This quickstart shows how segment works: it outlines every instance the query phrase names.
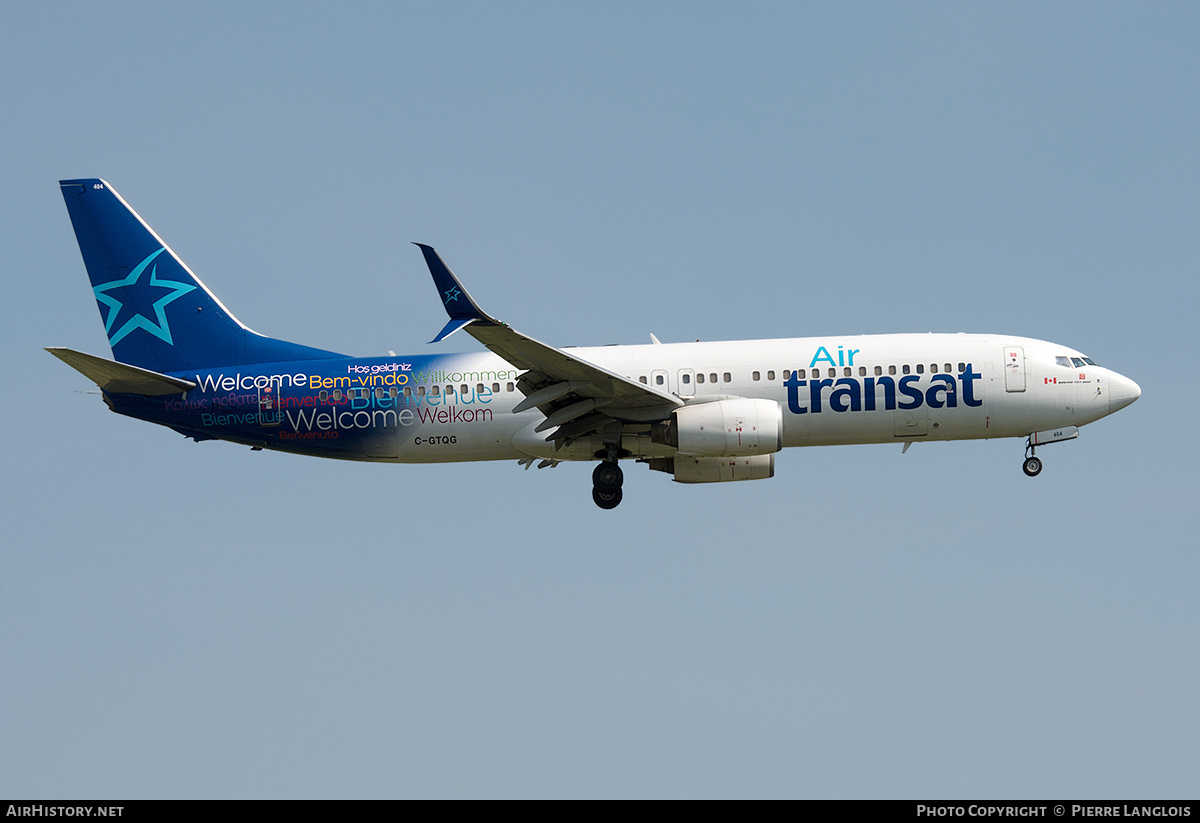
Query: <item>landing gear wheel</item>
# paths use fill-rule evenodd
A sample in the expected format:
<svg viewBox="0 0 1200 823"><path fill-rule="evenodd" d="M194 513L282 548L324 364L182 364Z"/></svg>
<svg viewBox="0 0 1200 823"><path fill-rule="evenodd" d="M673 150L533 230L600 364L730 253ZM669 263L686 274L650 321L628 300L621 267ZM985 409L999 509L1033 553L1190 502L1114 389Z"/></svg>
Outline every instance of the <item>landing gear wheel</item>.
<svg viewBox="0 0 1200 823"><path fill-rule="evenodd" d="M1037 476L1041 471L1043 467L1042 461L1038 458L1034 456L1030 456L1024 461L1023 470L1026 475L1032 477Z"/></svg>
<svg viewBox="0 0 1200 823"><path fill-rule="evenodd" d="M597 465L593 473L593 483L596 489L606 491L620 490L623 483L623 473L616 462L604 461Z"/></svg>
<svg viewBox="0 0 1200 823"><path fill-rule="evenodd" d="M622 499L622 491L618 486L615 490L609 491L603 490L599 487L593 487L593 499L597 506L606 510L612 509L619 505Z"/></svg>

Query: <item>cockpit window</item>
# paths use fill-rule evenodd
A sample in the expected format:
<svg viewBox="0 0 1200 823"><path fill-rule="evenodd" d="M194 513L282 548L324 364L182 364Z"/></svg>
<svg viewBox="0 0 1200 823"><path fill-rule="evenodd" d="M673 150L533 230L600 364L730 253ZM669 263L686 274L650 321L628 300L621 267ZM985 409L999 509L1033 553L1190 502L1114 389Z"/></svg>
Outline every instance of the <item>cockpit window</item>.
<svg viewBox="0 0 1200 823"><path fill-rule="evenodd" d="M1082 368L1086 365L1082 358L1072 358L1073 365L1077 368Z"/></svg>
<svg viewBox="0 0 1200 823"><path fill-rule="evenodd" d="M1067 368L1071 368L1072 366L1070 358L1066 356L1056 356L1055 361L1057 366L1062 366Z"/></svg>
<svg viewBox="0 0 1200 823"><path fill-rule="evenodd" d="M1092 360L1092 359L1086 357L1082 357L1083 361L1087 364L1093 366L1097 366L1099 365Z"/></svg>

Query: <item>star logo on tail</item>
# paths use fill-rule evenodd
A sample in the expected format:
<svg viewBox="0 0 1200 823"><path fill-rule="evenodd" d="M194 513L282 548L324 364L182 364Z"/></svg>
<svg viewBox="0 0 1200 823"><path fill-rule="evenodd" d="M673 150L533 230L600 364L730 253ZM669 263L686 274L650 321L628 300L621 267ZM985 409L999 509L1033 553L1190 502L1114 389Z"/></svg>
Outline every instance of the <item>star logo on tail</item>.
<svg viewBox="0 0 1200 823"><path fill-rule="evenodd" d="M457 286L445 292L444 304L453 301L457 301L458 298L462 293Z"/></svg>
<svg viewBox="0 0 1200 823"><path fill-rule="evenodd" d="M151 264L166 248L161 248L147 256L127 277L94 287L95 298L108 309L105 318L105 328L110 344L114 346L135 329L140 328L172 346L172 337L164 309L173 301L195 289L195 285L174 281L157 279L157 266ZM125 310L134 313L114 333L113 328ZM148 266L150 270L148 281L141 280ZM167 292L155 300L154 296L159 293L153 289ZM113 296L113 292L120 294L123 299Z"/></svg>

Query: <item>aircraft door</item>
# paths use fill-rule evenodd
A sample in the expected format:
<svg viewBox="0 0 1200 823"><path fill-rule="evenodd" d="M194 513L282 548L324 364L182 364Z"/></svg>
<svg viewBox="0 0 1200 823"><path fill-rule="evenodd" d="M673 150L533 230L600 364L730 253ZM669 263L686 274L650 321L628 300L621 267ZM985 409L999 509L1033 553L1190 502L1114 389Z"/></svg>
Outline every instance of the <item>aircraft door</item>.
<svg viewBox="0 0 1200 823"><path fill-rule="evenodd" d="M1006 392L1023 392L1026 388L1025 361L1022 347L1011 346L1005 348L1003 358L1005 374Z"/></svg>
<svg viewBox="0 0 1200 823"><path fill-rule="evenodd" d="M651 385L655 388L665 392L669 392L670 388L668 384L668 372L665 370L654 370L651 374Z"/></svg>
<svg viewBox="0 0 1200 823"><path fill-rule="evenodd" d="M695 395L695 376L693 370L685 369L678 372L679 389L678 394L682 397L691 397Z"/></svg>
<svg viewBox="0 0 1200 823"><path fill-rule="evenodd" d="M267 385L258 389L258 419L260 426L267 427L279 426L282 421L282 411L279 403L282 386Z"/></svg>

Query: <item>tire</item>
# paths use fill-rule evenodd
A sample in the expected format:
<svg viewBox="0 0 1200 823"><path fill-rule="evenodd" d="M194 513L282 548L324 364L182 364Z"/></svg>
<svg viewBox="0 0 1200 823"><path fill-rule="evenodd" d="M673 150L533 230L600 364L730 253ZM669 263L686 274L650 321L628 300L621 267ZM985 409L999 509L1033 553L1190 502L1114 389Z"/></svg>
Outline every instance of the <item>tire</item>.
<svg viewBox="0 0 1200 823"><path fill-rule="evenodd" d="M607 491L603 491L598 487L593 487L593 499L597 506L607 510L612 509L619 505L623 496L621 489L619 487L614 490Z"/></svg>
<svg viewBox="0 0 1200 823"><path fill-rule="evenodd" d="M1034 457L1029 457L1024 461L1023 468L1024 473L1028 476L1031 477L1037 476L1041 471L1043 467L1042 461L1038 458Z"/></svg>
<svg viewBox="0 0 1200 823"><path fill-rule="evenodd" d="M605 461L597 465L593 473L593 483L595 488L608 492L620 489L623 483L623 473L617 462Z"/></svg>

